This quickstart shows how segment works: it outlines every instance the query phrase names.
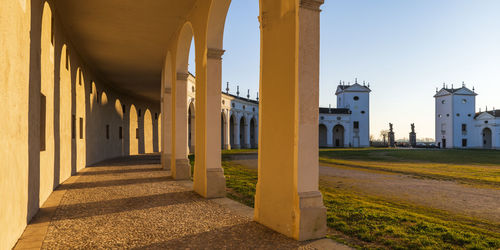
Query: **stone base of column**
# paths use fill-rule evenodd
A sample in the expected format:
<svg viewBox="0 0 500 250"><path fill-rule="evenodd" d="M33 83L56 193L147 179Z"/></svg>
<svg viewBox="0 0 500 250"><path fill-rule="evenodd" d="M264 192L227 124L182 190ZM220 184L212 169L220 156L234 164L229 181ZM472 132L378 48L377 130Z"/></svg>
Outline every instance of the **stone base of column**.
<svg viewBox="0 0 500 250"><path fill-rule="evenodd" d="M241 149L241 146L240 145L236 145L236 144L232 146L231 149Z"/></svg>
<svg viewBox="0 0 500 250"><path fill-rule="evenodd" d="M189 180L191 177L191 168L190 164L189 159L176 159L175 164L175 171L172 171L172 177L177 180Z"/></svg>
<svg viewBox="0 0 500 250"><path fill-rule="evenodd" d="M247 149L250 149L251 147L251 145L249 144L245 144L243 147Z"/></svg>
<svg viewBox="0 0 500 250"><path fill-rule="evenodd" d="M207 177L207 184L206 182L207 187L206 196L205 198L222 198L226 196L226 182L223 170L222 168L211 168L206 171Z"/></svg>
<svg viewBox="0 0 500 250"><path fill-rule="evenodd" d="M322 195L319 191L313 191L309 192L305 192L299 193L300 222L298 236L298 240L301 241L316 239L322 238L326 236L327 225L326 224L327 219L326 214L326 208L323 204L323 200Z"/></svg>
<svg viewBox="0 0 500 250"><path fill-rule="evenodd" d="M161 154L161 163L163 170L171 170L171 159L170 154Z"/></svg>
<svg viewBox="0 0 500 250"><path fill-rule="evenodd" d="M224 146L223 144L223 149L228 150L232 149L231 148L229 144L225 144Z"/></svg>

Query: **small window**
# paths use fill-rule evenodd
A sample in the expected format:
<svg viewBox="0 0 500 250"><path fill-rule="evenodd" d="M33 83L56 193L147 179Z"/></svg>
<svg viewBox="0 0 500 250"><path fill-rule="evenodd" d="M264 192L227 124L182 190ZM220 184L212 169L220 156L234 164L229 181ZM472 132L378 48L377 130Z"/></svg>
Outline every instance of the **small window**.
<svg viewBox="0 0 500 250"><path fill-rule="evenodd" d="M84 132L83 123L83 118L81 117L80 116L79 121L80 130L79 137L81 139L83 139L83 130Z"/></svg>
<svg viewBox="0 0 500 250"><path fill-rule="evenodd" d="M441 103L444 104L447 102L444 100L442 100Z"/></svg>
<svg viewBox="0 0 500 250"><path fill-rule="evenodd" d="M465 104L467 103L467 100L466 99L462 99L462 103Z"/></svg>
<svg viewBox="0 0 500 250"><path fill-rule="evenodd" d="M225 104L225 100L222 100L222 104L224 105Z"/></svg>
<svg viewBox="0 0 500 250"><path fill-rule="evenodd" d="M126 112L126 105L122 105L122 110L124 115Z"/></svg>
<svg viewBox="0 0 500 250"><path fill-rule="evenodd" d="M445 115L448 117L451 115L449 114Z"/></svg>
<svg viewBox="0 0 500 250"><path fill-rule="evenodd" d="M120 125L119 130L119 139L123 139L123 129Z"/></svg>
<svg viewBox="0 0 500 250"><path fill-rule="evenodd" d="M232 103L232 107L234 108L235 107L235 103Z"/></svg>
<svg viewBox="0 0 500 250"><path fill-rule="evenodd" d="M244 106L243 104L243 110L247 109L246 108L245 104Z"/></svg>
<svg viewBox="0 0 500 250"><path fill-rule="evenodd" d="M193 85L192 90L192 92L195 92L195 87Z"/></svg>
<svg viewBox="0 0 500 250"><path fill-rule="evenodd" d="M109 125L106 125L106 139L109 139L110 138L109 131Z"/></svg>
<svg viewBox="0 0 500 250"><path fill-rule="evenodd" d="M136 139L139 139L139 128L136 128Z"/></svg>
<svg viewBox="0 0 500 250"><path fill-rule="evenodd" d="M324 120L324 117L322 116L321 115L320 120Z"/></svg>
<svg viewBox="0 0 500 250"><path fill-rule="evenodd" d="M45 151L46 149L46 103L46 96L42 94L41 93L40 108L40 151Z"/></svg>
<svg viewBox="0 0 500 250"><path fill-rule="evenodd" d="M255 112L255 107L253 107L253 111Z"/></svg>
<svg viewBox="0 0 500 250"><path fill-rule="evenodd" d="M365 111L361 111L361 114L365 114L366 112Z"/></svg>
<svg viewBox="0 0 500 250"><path fill-rule="evenodd" d="M469 114L468 113L468 117L471 117L473 115Z"/></svg>
<svg viewBox="0 0 500 250"><path fill-rule="evenodd" d="M353 125L354 129L359 129L359 121L354 121Z"/></svg>
<svg viewBox="0 0 500 250"><path fill-rule="evenodd" d="M462 124L462 132L466 132L467 130L467 124Z"/></svg>
<svg viewBox="0 0 500 250"><path fill-rule="evenodd" d="M155 120L158 120L158 113L155 113Z"/></svg>
<svg viewBox="0 0 500 250"><path fill-rule="evenodd" d="M139 109L138 112L138 117L141 117L141 109Z"/></svg>
<svg viewBox="0 0 500 250"><path fill-rule="evenodd" d="M354 101L358 101L359 99L359 97L358 96L354 96L353 99Z"/></svg>
<svg viewBox="0 0 500 250"><path fill-rule="evenodd" d="M96 101L98 105L99 103L99 93L100 92L96 91Z"/></svg>
<svg viewBox="0 0 500 250"><path fill-rule="evenodd" d="M455 115L458 117L460 117L460 114L458 113Z"/></svg>
<svg viewBox="0 0 500 250"><path fill-rule="evenodd" d="M71 129L72 139L75 139L76 137L76 116L74 115L72 115Z"/></svg>
<svg viewBox="0 0 500 250"><path fill-rule="evenodd" d="M440 118L443 116L440 114L437 116Z"/></svg>
<svg viewBox="0 0 500 250"><path fill-rule="evenodd" d="M462 139L462 147L467 147L467 139Z"/></svg>
<svg viewBox="0 0 500 250"><path fill-rule="evenodd" d="M340 121L342 119L339 115L336 119Z"/></svg>
<svg viewBox="0 0 500 250"><path fill-rule="evenodd" d="M490 122L488 121L483 122L486 124L487 124Z"/></svg>

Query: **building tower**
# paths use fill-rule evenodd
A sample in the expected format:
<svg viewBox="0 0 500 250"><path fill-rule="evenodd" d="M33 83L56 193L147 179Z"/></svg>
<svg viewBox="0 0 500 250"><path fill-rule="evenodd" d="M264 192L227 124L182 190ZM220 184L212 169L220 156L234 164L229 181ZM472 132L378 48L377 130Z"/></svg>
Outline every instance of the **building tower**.
<svg viewBox="0 0 500 250"><path fill-rule="evenodd" d="M448 88L443 83L443 88L434 95L435 101L435 122L435 136L437 145L441 148L465 148L470 147L473 137L472 133L475 113L475 98L477 94L472 90L465 87L464 83L461 88Z"/></svg>
<svg viewBox="0 0 500 250"><path fill-rule="evenodd" d="M350 134L351 137L352 147L370 147L369 134L370 130L369 117L369 95L371 91L370 88L363 83L363 85L358 84L357 79L353 85L347 85L343 84L339 85L336 92L337 100L337 108L342 108L349 109L351 113L351 126L352 130Z"/></svg>

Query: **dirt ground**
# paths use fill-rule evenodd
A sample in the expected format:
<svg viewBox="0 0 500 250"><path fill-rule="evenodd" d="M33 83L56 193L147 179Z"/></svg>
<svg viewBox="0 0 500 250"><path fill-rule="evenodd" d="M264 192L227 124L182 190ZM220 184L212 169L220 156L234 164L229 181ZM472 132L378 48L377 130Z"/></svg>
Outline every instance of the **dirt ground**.
<svg viewBox="0 0 500 250"><path fill-rule="evenodd" d="M470 186L451 181L447 181L418 178L401 174L396 174L383 172L342 167L332 167L320 166L320 177L322 181L331 187L352 190L356 192L386 198L393 201L399 200L422 206L446 211L458 214L477 218L487 220L494 223L500 223L500 190L496 189L484 188ZM233 155L227 158L230 161L253 169L257 168L257 154L248 154L246 155Z"/></svg>

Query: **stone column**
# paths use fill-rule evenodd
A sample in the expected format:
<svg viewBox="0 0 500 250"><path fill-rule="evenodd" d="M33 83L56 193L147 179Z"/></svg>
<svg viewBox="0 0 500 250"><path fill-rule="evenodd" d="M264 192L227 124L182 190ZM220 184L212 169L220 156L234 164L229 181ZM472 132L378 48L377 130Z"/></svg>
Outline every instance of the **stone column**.
<svg viewBox="0 0 500 250"><path fill-rule="evenodd" d="M199 129L197 126L196 131L202 131L204 128L203 134L196 133L197 138L196 150L197 154L196 157L194 181L194 190L199 194L207 198L214 198L225 197L225 179L221 163L221 149L220 145L221 131L221 120L220 116L221 108L221 90L222 56L225 50L208 48L207 50L206 79L206 83L204 87L202 82L197 85L196 100L197 100L196 119L196 124L203 126ZM203 159L198 161L200 155Z"/></svg>
<svg viewBox="0 0 500 250"><path fill-rule="evenodd" d="M162 155L161 153L162 166L164 170L171 170L171 155L172 149L171 145L172 141L172 123L171 125L172 117L172 109L171 104L172 100L171 93L171 87L165 87L163 93L162 102L161 107L162 105L162 134Z"/></svg>
<svg viewBox="0 0 500 250"><path fill-rule="evenodd" d="M172 175L174 179L182 180L186 179L190 179L191 175L191 169L188 157L188 123L187 90L187 83L188 73L184 73L180 72L182 73L177 73L177 77L175 91L175 134L172 136L175 136L175 166L172 170Z"/></svg>
<svg viewBox="0 0 500 250"><path fill-rule="evenodd" d="M326 232L326 209L323 205L322 196L318 189L319 175L318 154L319 104L319 7L324 0L301 0L300 3L290 0L261 1L261 66L260 135L258 180L255 201L255 221L297 240L307 240L325 237Z"/></svg>
<svg viewBox="0 0 500 250"><path fill-rule="evenodd" d="M244 144L243 142L244 148L251 148L250 139L250 120L248 119L244 119L246 120L246 124L244 126L245 130L244 137Z"/></svg>
<svg viewBox="0 0 500 250"><path fill-rule="evenodd" d="M241 148L240 141L240 119L236 119L234 122L234 128L233 126L234 136L234 145L232 145L232 149L239 149Z"/></svg>

